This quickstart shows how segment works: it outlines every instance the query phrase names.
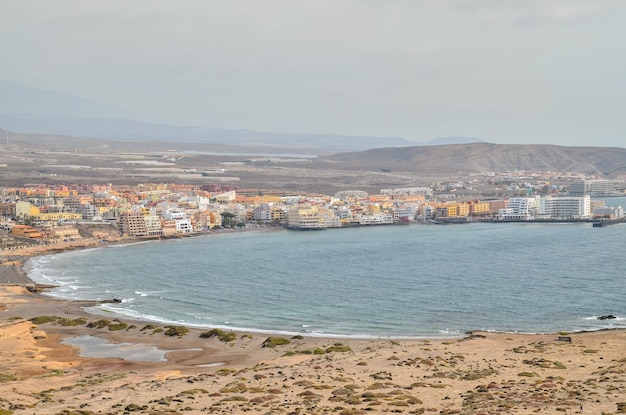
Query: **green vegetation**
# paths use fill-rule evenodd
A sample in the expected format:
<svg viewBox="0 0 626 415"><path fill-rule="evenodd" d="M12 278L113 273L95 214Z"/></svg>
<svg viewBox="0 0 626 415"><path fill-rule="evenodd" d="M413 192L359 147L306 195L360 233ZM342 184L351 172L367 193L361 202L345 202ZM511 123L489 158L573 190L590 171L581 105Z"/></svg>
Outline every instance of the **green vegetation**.
<svg viewBox="0 0 626 415"><path fill-rule="evenodd" d="M152 330L157 329L155 328L157 327L152 324L149 324L145 325L142 329L141 327L140 331Z"/></svg>
<svg viewBox="0 0 626 415"><path fill-rule="evenodd" d="M109 331L114 331L123 330L127 328L129 324L119 321L120 320L116 320L108 326Z"/></svg>
<svg viewBox="0 0 626 415"><path fill-rule="evenodd" d="M273 348L277 346L290 344L291 342L290 340L286 338L276 337L269 337L262 343L262 347L266 347Z"/></svg>
<svg viewBox="0 0 626 415"><path fill-rule="evenodd" d="M350 352L351 348L347 345L343 345L342 343L335 343L333 346L329 347L325 350L326 353L339 352Z"/></svg>
<svg viewBox="0 0 626 415"><path fill-rule="evenodd" d="M323 355L327 352L323 349L318 347L314 349L307 349L291 351L287 351L284 355L285 356L291 356L299 354L310 355Z"/></svg>
<svg viewBox="0 0 626 415"><path fill-rule="evenodd" d="M208 338L217 337L220 341L225 342L231 342L237 340L237 334L233 332L225 332L222 330L216 328L200 334L200 338Z"/></svg>
<svg viewBox="0 0 626 415"><path fill-rule="evenodd" d="M58 319L58 317L52 316L40 316L29 319L33 324L39 325L54 322Z"/></svg>
<svg viewBox="0 0 626 415"><path fill-rule="evenodd" d="M530 372L522 372L518 373L518 376L523 377L533 377L538 376L534 373Z"/></svg>
<svg viewBox="0 0 626 415"><path fill-rule="evenodd" d="M10 415L14 413L13 411L0 408L0 415Z"/></svg>
<svg viewBox="0 0 626 415"><path fill-rule="evenodd" d="M87 324L87 320L86 319L81 317L82 318L72 319L58 318L57 323L63 326L78 326Z"/></svg>
<svg viewBox="0 0 626 415"><path fill-rule="evenodd" d="M87 324L87 327L91 328L95 328L99 329L104 328L110 325L111 323L111 321L106 319L101 319L94 322L91 322Z"/></svg>
<svg viewBox="0 0 626 415"><path fill-rule="evenodd" d="M189 332L189 328L182 326L166 326L167 330L163 333L168 336L173 336L182 337Z"/></svg>
<svg viewBox="0 0 626 415"><path fill-rule="evenodd" d="M205 389L195 388L197 389L193 389L182 391L178 394L181 395L194 395L200 393L204 394L208 394L209 392L209 391Z"/></svg>

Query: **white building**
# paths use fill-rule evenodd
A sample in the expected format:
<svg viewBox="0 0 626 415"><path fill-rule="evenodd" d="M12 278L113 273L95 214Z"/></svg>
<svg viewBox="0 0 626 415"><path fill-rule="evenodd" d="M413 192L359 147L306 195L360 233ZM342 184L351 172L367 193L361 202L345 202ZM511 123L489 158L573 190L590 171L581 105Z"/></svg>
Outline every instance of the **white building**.
<svg viewBox="0 0 626 415"><path fill-rule="evenodd" d="M175 228L177 233L189 233L193 231L193 227L190 219L177 219L179 220L175 220Z"/></svg>
<svg viewBox="0 0 626 415"><path fill-rule="evenodd" d="M537 197L528 197L526 198L509 198L506 209L500 209L497 217L500 220L508 220L512 221L525 220L532 220L537 213L539 208Z"/></svg>
<svg viewBox="0 0 626 415"><path fill-rule="evenodd" d="M385 189L381 189L380 193L384 195L421 195L425 197L431 197L433 192L431 188L423 187L414 187L410 188L403 188Z"/></svg>
<svg viewBox="0 0 626 415"><path fill-rule="evenodd" d="M609 180L579 180L571 183L569 189L570 195L574 196L591 195L593 196L610 195L615 193L615 186L613 181Z"/></svg>
<svg viewBox="0 0 626 415"><path fill-rule="evenodd" d="M505 209L501 209L498 214L498 220L513 221L539 219L553 219L558 220L579 219L583 219L591 217L591 206L590 195L579 197L555 197L549 196L543 197L539 196L522 198L510 198Z"/></svg>
<svg viewBox="0 0 626 415"><path fill-rule="evenodd" d="M155 215L145 215L144 218L146 230L148 236L163 236L163 231L160 217Z"/></svg>
<svg viewBox="0 0 626 415"><path fill-rule="evenodd" d="M357 215L358 220L360 225L374 225L393 224L394 222L392 214L386 213L379 213L381 214L367 215Z"/></svg>
<svg viewBox="0 0 626 415"><path fill-rule="evenodd" d="M624 214L622 206L602 206L597 208L593 210L593 218L617 219L622 219L624 216Z"/></svg>
<svg viewBox="0 0 626 415"><path fill-rule="evenodd" d="M591 217L591 203L589 194L581 197L555 197L549 196L538 198L539 205L538 214L537 216L541 218L558 219L583 219Z"/></svg>

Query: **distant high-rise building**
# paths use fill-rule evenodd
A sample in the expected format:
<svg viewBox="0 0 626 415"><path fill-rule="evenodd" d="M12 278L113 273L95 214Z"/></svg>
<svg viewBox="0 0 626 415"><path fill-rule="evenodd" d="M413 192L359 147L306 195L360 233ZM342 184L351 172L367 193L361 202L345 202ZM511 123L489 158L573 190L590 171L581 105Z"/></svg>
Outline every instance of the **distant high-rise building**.
<svg viewBox="0 0 626 415"><path fill-rule="evenodd" d="M615 189L614 182L610 180L581 180L570 183L569 190L570 195L575 196L581 196L586 195L595 196L610 195L615 193Z"/></svg>

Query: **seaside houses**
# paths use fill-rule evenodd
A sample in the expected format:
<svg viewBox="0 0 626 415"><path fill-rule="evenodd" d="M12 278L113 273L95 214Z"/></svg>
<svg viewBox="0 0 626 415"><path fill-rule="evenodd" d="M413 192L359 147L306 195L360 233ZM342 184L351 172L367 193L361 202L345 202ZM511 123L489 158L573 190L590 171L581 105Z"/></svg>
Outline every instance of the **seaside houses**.
<svg viewBox="0 0 626 415"><path fill-rule="evenodd" d="M496 219L500 221L614 219L623 219L623 208L607 207L600 199L590 200L591 195L612 192L616 185L611 181L583 175L564 176L570 191L568 196L558 196L563 186L552 183L545 177L525 172L515 172L508 174L495 173L487 176L489 195L484 201L469 191L480 179L428 187L411 187L382 189L379 194L370 194L359 189L339 191L332 197L327 195L253 189L239 191L235 186L170 184L108 185L54 185L30 184L20 188L2 189L0 207L1 224L32 225L30 232L17 227L15 238L29 242L16 234L30 235L32 243L72 240L80 237L76 230L60 227L73 222L88 221L117 224L120 236L132 238L155 238L209 231L221 227L229 227L285 225L288 229L321 229L417 222L454 223ZM508 199L500 194L510 187L517 196Z"/></svg>

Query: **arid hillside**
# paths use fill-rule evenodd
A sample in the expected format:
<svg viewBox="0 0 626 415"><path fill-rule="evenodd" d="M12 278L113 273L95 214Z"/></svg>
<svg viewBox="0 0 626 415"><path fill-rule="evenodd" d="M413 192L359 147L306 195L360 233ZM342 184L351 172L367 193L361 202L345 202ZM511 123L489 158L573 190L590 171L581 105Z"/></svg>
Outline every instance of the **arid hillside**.
<svg viewBox="0 0 626 415"><path fill-rule="evenodd" d="M358 152L342 153L326 156L296 156L295 154L309 154L306 148L292 148L249 145L167 142L107 140L37 134L8 134L0 131L0 182L8 186L30 183L110 183L118 184L165 183L223 184L246 189L281 189L287 192L308 192L332 194L339 190L359 189L378 194L381 188L428 186L437 181L460 180L471 172L502 172L520 170L585 173L610 178L626 172L626 148L568 147L548 145L507 145L483 143L381 148Z"/></svg>
<svg viewBox="0 0 626 415"><path fill-rule="evenodd" d="M323 157L319 160L330 164L339 163L346 168L363 168L367 166L373 170L392 171L397 170L414 172L426 175L484 171L493 171L498 172L520 170L527 170L573 172L611 176L626 171L626 148L592 147L572 147L549 145L512 145L480 143L453 145L404 147L375 149L354 153L344 153Z"/></svg>

